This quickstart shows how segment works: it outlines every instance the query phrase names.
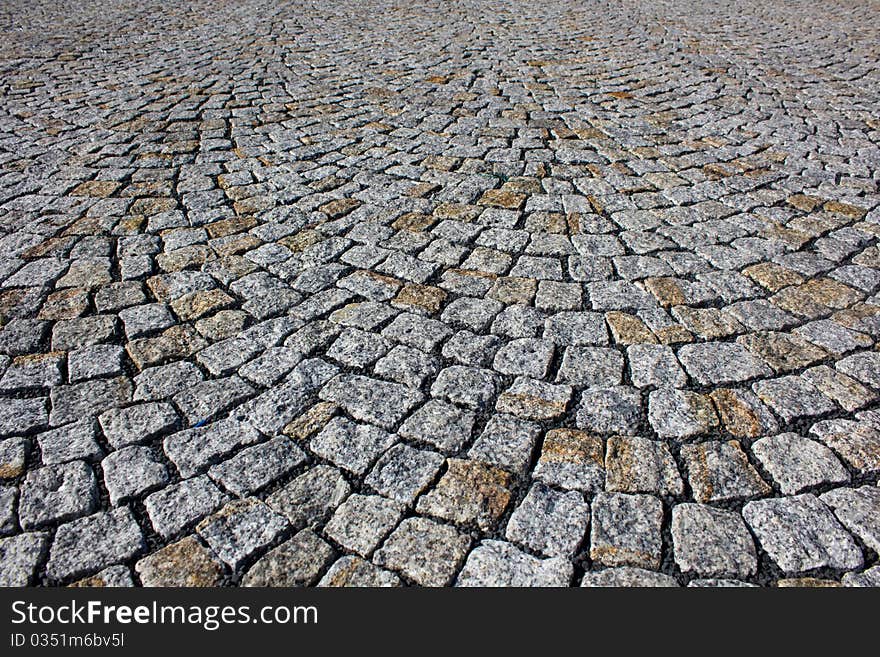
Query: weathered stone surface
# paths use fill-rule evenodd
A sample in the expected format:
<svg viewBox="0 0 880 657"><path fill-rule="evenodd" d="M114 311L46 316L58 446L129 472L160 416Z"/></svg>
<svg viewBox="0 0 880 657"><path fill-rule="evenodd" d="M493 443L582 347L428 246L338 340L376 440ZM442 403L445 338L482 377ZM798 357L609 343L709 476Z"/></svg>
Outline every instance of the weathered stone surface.
<svg viewBox="0 0 880 657"><path fill-rule="evenodd" d="M624 566L616 568L609 568L596 572L585 573L581 583L581 587L646 587L650 588L663 587L675 587L679 586L675 579L666 575L641 568Z"/></svg>
<svg viewBox="0 0 880 657"><path fill-rule="evenodd" d="M877 579L872 507L863 497L880 478L880 223L875 6L871 3L710 2L609 2L587 13L562 0L502 4L475 0L388 7L388 2L268 3L251 0L139 4L136 13L90 3L7 2L16 29L0 57L3 72L0 153L0 537L46 530L45 538L24 541L2 576L19 583L87 586L185 584L189 574L218 585L415 585L429 583L655 585L796 587L868 584ZM763 546L753 569L730 516L754 499L773 498L783 505L806 493L828 497L832 519L854 537L865 562L782 573ZM441 566L417 540L400 540L388 568L374 560L403 522L419 519L468 538ZM78 537L69 555L49 551L59 529L92 517L111 533L92 559ZM640 500L586 530L601 540L574 545L573 508L588 504L591 519L618 496ZM194 526L236 499L212 534L209 548ZM128 509L144 533L139 550L124 523L105 520ZM284 528L262 537L259 517ZM782 540L776 553L800 555Z"/></svg>
<svg viewBox="0 0 880 657"><path fill-rule="evenodd" d="M856 488L839 488L828 492L820 496L820 500L832 509L839 520L849 531L860 538L864 544L876 552L880 552L880 487L867 485Z"/></svg>
<svg viewBox="0 0 880 657"><path fill-rule="evenodd" d="M344 556L335 562L320 581L317 586L326 587L396 587L401 585L399 577L394 574L356 556Z"/></svg>
<svg viewBox="0 0 880 657"><path fill-rule="evenodd" d="M399 434L404 437L413 440L427 443L447 452L457 452L470 437L475 419L473 412L436 400L429 400L426 404L411 415L399 429Z"/></svg>
<svg viewBox="0 0 880 657"><path fill-rule="evenodd" d="M540 456L533 472L534 478L545 483L569 489L590 493L602 490L605 482L604 447L602 439L585 432L567 429L552 429L545 434Z"/></svg>
<svg viewBox="0 0 880 657"><path fill-rule="evenodd" d="M667 388L650 392L648 404L648 419L655 432L662 438L686 438L710 432L718 423L718 419L710 399L706 396L694 392L677 390Z"/></svg>
<svg viewBox="0 0 880 657"><path fill-rule="evenodd" d="M746 577L755 574L757 567L757 560L754 543L741 516L737 513L704 505L685 503L673 508L671 528L676 563L683 572L692 573L702 576L726 576Z"/></svg>
<svg viewBox="0 0 880 657"><path fill-rule="evenodd" d="M824 567L839 569L857 569L863 564L863 556L855 542L836 519L830 509L823 504L813 494L805 494L787 498L751 501L743 508L743 516L756 536L761 546L785 573L798 573Z"/></svg>
<svg viewBox="0 0 880 657"><path fill-rule="evenodd" d="M254 497L230 502L216 513L201 521L197 527L197 532L219 558L234 570L239 569L242 564L256 552L268 546L288 525L287 519L274 512L263 502Z"/></svg>
<svg viewBox="0 0 880 657"><path fill-rule="evenodd" d="M46 569L49 576L56 579L62 579L99 570L106 566L126 561L144 551L146 546L141 529L128 508L123 507L109 512L101 512L61 525L56 532Z"/></svg>
<svg viewBox="0 0 880 657"><path fill-rule="evenodd" d="M188 479L151 494L146 498L144 503L151 523L157 532L165 538L169 538L190 527L222 505L228 498L205 475Z"/></svg>
<svg viewBox="0 0 880 657"><path fill-rule="evenodd" d="M531 488L526 496L510 517L506 530L507 539L547 556L569 558L573 557L586 533L589 524L590 510L589 506L578 492L572 491L561 493L541 484L536 484Z"/></svg>
<svg viewBox="0 0 880 657"><path fill-rule="evenodd" d="M96 509L99 493L94 472L86 463L79 461L68 463L48 466L30 471L21 485L21 496L19 502L19 520L24 529L36 529L54 522L68 520L86 515Z"/></svg>
<svg viewBox="0 0 880 657"><path fill-rule="evenodd" d="M792 433L786 433L775 436L763 438L752 445L752 451L779 486L783 494L790 495L802 492L809 488L825 484L836 484L849 482L850 477L847 471L831 450L819 443Z"/></svg>
<svg viewBox="0 0 880 657"><path fill-rule="evenodd" d="M273 587L299 587L314 584L321 572L332 559L334 553L332 548L309 529L304 529L278 547L270 551L256 562L242 578L242 586Z"/></svg>
<svg viewBox="0 0 880 657"><path fill-rule="evenodd" d="M628 565L654 569L659 568L662 548L661 527L663 516L662 503L657 498L646 495L631 495L619 493L598 493L592 504L592 521L590 541L590 558L595 562L608 566L621 566Z"/></svg>
<svg viewBox="0 0 880 657"><path fill-rule="evenodd" d="M219 586L222 582L224 571L222 566L210 551L205 548L194 536L187 536L179 541L164 547L138 561L135 568L143 585L150 587L204 587Z"/></svg>
<svg viewBox="0 0 880 657"><path fill-rule="evenodd" d="M567 586L573 573L572 565L561 558L539 559L519 550L508 542L486 540L471 552L456 582L457 586L474 587L524 587L528 586L541 587L554 587Z"/></svg>
<svg viewBox="0 0 880 657"><path fill-rule="evenodd" d="M5 539L0 537L0 586L9 587L22 587L31 584L34 573L48 545L49 534L41 532L19 534Z"/></svg>
<svg viewBox="0 0 880 657"><path fill-rule="evenodd" d="M421 586L448 586L463 561L471 542L469 537L448 526L423 518L408 518L401 523L375 555L375 563L396 571Z"/></svg>
<svg viewBox="0 0 880 657"><path fill-rule="evenodd" d="M581 397L577 413L576 421L579 428L598 433L614 433L630 435L635 434L638 430L643 418L640 393L636 389L623 386L618 387L590 390L585 391Z"/></svg>
<svg viewBox="0 0 880 657"><path fill-rule="evenodd" d="M266 502L275 511L285 516L293 527L297 529L322 523L324 519L338 507L351 491L351 487L339 471L329 466L319 465L296 478L267 497Z"/></svg>
<svg viewBox="0 0 880 657"><path fill-rule="evenodd" d="M398 384L389 383L361 376L343 374L329 382L320 392L321 399L334 402L342 407L356 419L390 429L396 424L424 398L421 394Z"/></svg>
<svg viewBox="0 0 880 657"><path fill-rule="evenodd" d="M688 479L696 499L701 502L715 502L761 496L770 493L770 488L750 463L739 442L735 440L726 442L712 441L682 447L681 455L685 462L688 472Z"/></svg>
<svg viewBox="0 0 880 657"><path fill-rule="evenodd" d="M435 488L421 497L416 508L418 512L431 515L463 525L475 525L485 531L490 530L497 522L509 504L511 496L510 487L512 478L510 474L500 469L471 460L457 459L448 459L448 468Z"/></svg>
<svg viewBox="0 0 880 657"><path fill-rule="evenodd" d="M615 492L638 493L652 493L658 495L681 495L684 489L683 483L674 459L667 446L663 443L639 437L610 437L607 442L605 461L606 477L606 490Z"/></svg>

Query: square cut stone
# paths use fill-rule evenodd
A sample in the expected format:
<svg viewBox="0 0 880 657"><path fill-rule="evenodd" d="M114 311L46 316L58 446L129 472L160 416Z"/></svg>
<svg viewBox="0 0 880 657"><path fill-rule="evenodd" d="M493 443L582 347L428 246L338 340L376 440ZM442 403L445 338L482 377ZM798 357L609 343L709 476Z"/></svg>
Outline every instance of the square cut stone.
<svg viewBox="0 0 880 657"><path fill-rule="evenodd" d="M419 499L416 509L420 514L426 514L450 521L462 526L475 526L485 531L491 530L497 523L510 502L512 476L503 470L476 461L460 459L448 459L448 468L434 489L425 494Z"/></svg>

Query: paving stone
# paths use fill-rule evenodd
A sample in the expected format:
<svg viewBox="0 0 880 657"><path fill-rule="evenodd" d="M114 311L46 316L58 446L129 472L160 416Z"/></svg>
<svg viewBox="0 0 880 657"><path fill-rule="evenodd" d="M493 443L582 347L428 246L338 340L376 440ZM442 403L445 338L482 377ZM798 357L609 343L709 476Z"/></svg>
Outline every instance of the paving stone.
<svg viewBox="0 0 880 657"><path fill-rule="evenodd" d="M22 527L26 530L36 529L60 521L68 520L86 515L94 511L97 505L99 492L94 472L86 463L79 461L57 465L52 465L30 471L22 483L19 504L19 519Z"/></svg>
<svg viewBox="0 0 880 657"><path fill-rule="evenodd" d="M158 455L150 448L138 446L129 446L114 452L104 458L101 464L104 475L104 481L110 496L111 503L115 505L141 495L162 486L168 482L168 473L166 467Z"/></svg>
<svg viewBox="0 0 880 657"><path fill-rule="evenodd" d="M63 579L97 571L107 566L126 561L143 552L146 548L142 532L131 512L127 507L122 507L109 512L100 512L59 526L53 540L46 568L47 575L54 579Z"/></svg>
<svg viewBox="0 0 880 657"><path fill-rule="evenodd" d="M460 331L447 340L442 349L442 356L463 365L477 367L484 367L490 364L498 347L500 341L496 336L488 335L477 335L467 331Z"/></svg>
<svg viewBox="0 0 880 657"><path fill-rule="evenodd" d="M351 488L339 471L329 466L319 465L307 471L267 497L267 502L273 510L287 517L293 527L300 528L319 524L349 495Z"/></svg>
<svg viewBox="0 0 880 657"><path fill-rule="evenodd" d="M135 568L144 586L151 587L209 587L221 585L224 574L223 567L209 550L202 545L194 536L188 536L180 540L164 547L138 561Z"/></svg>
<svg viewBox="0 0 880 657"><path fill-rule="evenodd" d="M25 434L45 427L49 424L48 403L48 398L44 397L16 399L0 399L0 436L8 436L16 434Z"/></svg>
<svg viewBox="0 0 880 657"><path fill-rule="evenodd" d="M183 361L179 361L174 363L145 369L133 379L136 386L133 397L133 401L144 401L161 400L200 383L205 378L202 373L194 364Z"/></svg>
<svg viewBox="0 0 880 657"><path fill-rule="evenodd" d="M688 478L695 500L705 503L764 496L770 492L770 488L750 463L739 442L735 440L726 442L711 441L690 445L684 445L681 449L681 455L685 462L688 472Z"/></svg>
<svg viewBox="0 0 880 657"><path fill-rule="evenodd" d="M89 460L99 459L104 453L97 440L97 428L93 418L85 418L79 421L52 430L37 434L36 440L40 447L42 460L46 465L63 463L80 459Z"/></svg>
<svg viewBox="0 0 880 657"><path fill-rule="evenodd" d="M849 532L861 539L863 543L875 552L880 552L880 490L877 486L866 486L856 488L837 488L820 496L820 500L832 509L838 519Z"/></svg>
<svg viewBox="0 0 880 657"><path fill-rule="evenodd" d="M403 513L403 506L399 503L380 496L354 494L346 499L337 509L324 528L325 534L346 549L353 551L364 557L369 557L376 548L397 524Z"/></svg>
<svg viewBox="0 0 880 657"><path fill-rule="evenodd" d="M111 408L121 406L131 399L132 389L131 383L127 377L118 377L113 379L101 380L95 380L53 388L50 395L52 410L49 417L50 425L58 426L79 420L84 416L97 415Z"/></svg>
<svg viewBox="0 0 880 657"><path fill-rule="evenodd" d="M513 384L499 396L495 407L497 411L514 415L521 418L533 420L547 420L558 417L564 414L572 395L572 390L570 386L553 385L524 377L517 377Z"/></svg>
<svg viewBox="0 0 880 657"><path fill-rule="evenodd" d="M146 497L144 504L151 523L157 532L165 538L169 538L194 525L200 520L221 506L228 499L206 476L202 475L167 487Z"/></svg>
<svg viewBox="0 0 880 657"><path fill-rule="evenodd" d="M636 389L624 386L608 388L587 390L582 394L577 413L576 423L579 428L599 433L614 433L632 435L637 431L642 420L641 399L639 393Z"/></svg>
<svg viewBox="0 0 880 657"><path fill-rule="evenodd" d="M657 345L631 345L627 351L627 358L629 363L631 380L636 387L642 388L651 386L660 388L665 387L683 387L686 383L687 379L671 348L667 346Z"/></svg>
<svg viewBox="0 0 880 657"><path fill-rule="evenodd" d="M788 423L804 418L820 416L834 411L836 407L831 400L805 379L794 375L752 384L753 389L760 399Z"/></svg>
<svg viewBox="0 0 880 657"><path fill-rule="evenodd" d="M358 475L365 473L376 459L388 449L395 441L395 436L374 426L356 423L340 416L330 421L325 428L312 439L310 448L315 454L332 462L339 467Z"/></svg>
<svg viewBox="0 0 880 657"><path fill-rule="evenodd" d="M6 538L0 538L0 586L7 587L23 587L33 583L33 577L39 563L45 553L49 540L49 534L41 532L33 532L20 534Z"/></svg>
<svg viewBox="0 0 880 657"><path fill-rule="evenodd" d="M63 364L63 354L59 352L51 352L47 354L35 354L15 357L0 378L0 391L11 393L33 389L41 389L50 388L63 382L61 368Z"/></svg>
<svg viewBox="0 0 880 657"><path fill-rule="evenodd" d="M398 384L389 383L362 376L341 374L329 382L320 392L321 399L334 402L342 407L356 419L373 423L389 430L422 401L423 397L419 392L411 390Z"/></svg>
<svg viewBox="0 0 880 657"><path fill-rule="evenodd" d="M573 574L573 569L570 563L558 557L542 560L521 551L512 545L501 541L488 540L483 542L471 552L456 582L457 586L472 587L524 587L528 586L543 587L556 587L567 586Z"/></svg>
<svg viewBox="0 0 880 657"><path fill-rule="evenodd" d="M581 312L560 312L547 318L544 325L543 338L560 346L573 345L571 346L603 345L608 343L608 333L603 316L599 313Z"/></svg>
<svg viewBox="0 0 880 657"><path fill-rule="evenodd" d="M321 587L396 587L401 585L399 577L394 574L356 556L348 555L340 558L333 564L317 585Z"/></svg>
<svg viewBox="0 0 880 657"><path fill-rule="evenodd" d="M447 470L434 488L419 499L416 509L419 513L430 515L462 525L475 525L484 531L489 531L498 521L511 500L511 475L501 469L475 461L460 459L448 459Z"/></svg>
<svg viewBox="0 0 880 657"><path fill-rule="evenodd" d="M613 492L638 493L652 493L658 495L682 495L684 488L683 483L674 459L666 444L644 438L620 436L608 438L605 458L606 480L606 490Z"/></svg>
<svg viewBox="0 0 880 657"><path fill-rule="evenodd" d="M457 452L470 437L475 420L475 416L473 412L458 407L441 401L432 399L412 414L399 429L399 435L410 440L427 443L446 452Z"/></svg>
<svg viewBox="0 0 880 657"><path fill-rule="evenodd" d="M589 572L584 574L581 584L582 587L647 587L651 588L660 587L675 587L680 586L673 577L641 568L625 566L616 568L609 568L596 572Z"/></svg>
<svg viewBox="0 0 880 657"><path fill-rule="evenodd" d="M287 520L282 516L274 512L263 502L254 497L230 502L214 514L201 521L197 527L198 534L218 557L234 570L238 570L244 562L258 551L268 546L288 525Z"/></svg>
<svg viewBox="0 0 880 657"><path fill-rule="evenodd" d="M411 388L419 388L427 380L433 377L439 371L439 365L436 359L416 349L401 345L397 345L375 363L374 372L378 376L386 378Z"/></svg>
<svg viewBox="0 0 880 657"><path fill-rule="evenodd" d="M517 474L524 474L529 465L534 448L541 431L540 425L534 422L520 419L510 415L496 414L491 418L482 432L468 452L469 457Z"/></svg>
<svg viewBox="0 0 880 657"><path fill-rule="evenodd" d="M192 477L241 446L257 442L261 435L248 422L241 422L234 418L228 418L213 423L184 430L170 435L163 440L164 452L177 468L183 477Z"/></svg>
<svg viewBox="0 0 880 657"><path fill-rule="evenodd" d="M756 536L761 546L785 573L805 572L819 568L856 569L863 564L863 556L857 545L836 519L830 509L811 493L797 496L749 502L743 509L743 516Z"/></svg>
<svg viewBox="0 0 880 657"><path fill-rule="evenodd" d="M817 442L793 433L785 433L775 436L762 438L752 445L752 451L785 495L793 495L819 485L847 483L850 478L848 472L830 449Z"/></svg>
<svg viewBox="0 0 880 657"><path fill-rule="evenodd" d="M432 451L417 449L401 443L390 448L379 460L365 479L364 482L382 495L404 504L412 504L418 495L427 489L436 476L445 460L442 455Z"/></svg>
<svg viewBox="0 0 880 657"><path fill-rule="evenodd" d="M652 391L649 396L648 409L648 419L652 427L660 438L685 438L710 432L719 422L711 401L707 396L689 391L667 389Z"/></svg>
<svg viewBox="0 0 880 657"><path fill-rule="evenodd" d="M522 338L513 340L500 348L496 353L493 363L493 368L502 374L521 375L541 380L547 376L554 351L553 345L545 341Z"/></svg>
<svg viewBox="0 0 880 657"><path fill-rule="evenodd" d="M449 585L455 573L463 561L471 542L469 537L448 526L423 518L406 518L389 537L377 552L374 559L377 564L396 571L421 586L439 587Z"/></svg>
<svg viewBox="0 0 880 657"><path fill-rule="evenodd" d="M112 447L119 449L129 445L146 442L164 434L176 428L179 418L177 413L171 404L163 403L147 403L135 405L120 409L112 409L101 414L98 418L105 437Z"/></svg>
<svg viewBox="0 0 880 657"><path fill-rule="evenodd" d="M624 358L617 350L609 348L566 347L555 381L591 388L605 388L622 384L624 365Z"/></svg>
<svg viewBox="0 0 880 657"><path fill-rule="evenodd" d="M662 548L661 527L663 516L662 503L657 498L647 495L632 495L620 493L598 493L592 504L592 518L590 542L590 557L594 562L608 566L635 566L653 569L659 569Z"/></svg>
<svg viewBox="0 0 880 657"><path fill-rule="evenodd" d="M449 303L440 318L443 323L453 325L479 333L488 328L495 316L503 307L502 303L493 299L479 299L468 297L462 297Z"/></svg>
<svg viewBox="0 0 880 657"><path fill-rule="evenodd" d="M309 529L305 529L258 560L242 578L242 586L282 587L299 587L313 585L322 571L332 561L333 549Z"/></svg>
<svg viewBox="0 0 880 657"><path fill-rule="evenodd" d="M710 394L721 423L725 430L734 436L740 438L756 438L760 436L778 432L780 426L769 409L751 391L725 388L718 388Z"/></svg>
<svg viewBox="0 0 880 657"><path fill-rule="evenodd" d="M224 488L242 498L265 487L284 476L306 461L306 454L287 438L279 436L265 443L243 449L231 458L211 467L208 472L210 477L221 484Z"/></svg>
<svg viewBox="0 0 880 657"><path fill-rule="evenodd" d="M682 346L678 351L678 357L690 376L701 385L722 385L772 376L772 370L742 345L734 343L709 342Z"/></svg>
<svg viewBox="0 0 880 657"><path fill-rule="evenodd" d="M682 572L695 574L704 577L721 576L748 577L757 571L757 558L754 543L739 513L698 504L682 503L672 509L671 528L675 560Z"/></svg>
<svg viewBox="0 0 880 657"><path fill-rule="evenodd" d="M811 427L810 432L818 437L820 441L830 448L850 467L863 474L871 474L880 473L880 431L871 426L857 422L846 420L831 420L817 423Z"/></svg>
<svg viewBox="0 0 880 657"><path fill-rule="evenodd" d="M484 408L496 395L497 376L492 370L460 366L450 366L440 371L431 388L431 395L473 409Z"/></svg>
<svg viewBox="0 0 880 657"><path fill-rule="evenodd" d="M514 511L508 522L505 535L507 539L546 556L568 558L573 557L585 535L589 524L590 509L580 493L573 491L562 493L554 490L542 484L535 484L530 489L525 498Z"/></svg>
<svg viewBox="0 0 880 657"><path fill-rule="evenodd" d="M601 439L585 432L567 429L554 429L547 432L544 439L540 456L533 472L534 479L566 489L577 490L588 493L592 493L603 489L605 480L604 447Z"/></svg>

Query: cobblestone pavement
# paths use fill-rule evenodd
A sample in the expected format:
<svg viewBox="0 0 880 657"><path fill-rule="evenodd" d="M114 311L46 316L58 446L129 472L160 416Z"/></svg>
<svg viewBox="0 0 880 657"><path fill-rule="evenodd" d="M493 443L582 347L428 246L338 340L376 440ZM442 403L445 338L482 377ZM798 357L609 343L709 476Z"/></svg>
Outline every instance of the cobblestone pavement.
<svg viewBox="0 0 880 657"><path fill-rule="evenodd" d="M522 1L327 2L209 1L9 2L0 7L0 508L0 583L7 585L844 585L880 585L880 352L880 173L880 27L878 2Z"/></svg>

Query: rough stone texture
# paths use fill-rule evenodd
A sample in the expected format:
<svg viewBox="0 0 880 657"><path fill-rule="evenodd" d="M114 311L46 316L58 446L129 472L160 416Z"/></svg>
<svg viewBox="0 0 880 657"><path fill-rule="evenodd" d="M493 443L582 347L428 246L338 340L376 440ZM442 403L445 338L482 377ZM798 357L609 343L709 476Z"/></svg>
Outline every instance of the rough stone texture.
<svg viewBox="0 0 880 657"><path fill-rule="evenodd" d="M287 520L282 516L272 511L266 504L255 498L248 498L229 503L213 515L203 520L197 527L198 534L221 560L236 570L257 551L269 545L288 525Z"/></svg>
<svg viewBox="0 0 880 657"><path fill-rule="evenodd" d="M566 429L554 429L545 434L540 456L533 472L535 478L548 484L589 493L603 490L605 480L604 457L604 447L601 439L581 431Z"/></svg>
<svg viewBox="0 0 880 657"><path fill-rule="evenodd" d="M835 514L840 521L848 530L861 539L863 543L876 552L880 553L880 489L876 486L864 486L857 488L838 488L820 496L820 500L833 509Z"/></svg>
<svg viewBox="0 0 880 657"><path fill-rule="evenodd" d="M572 491L561 493L541 484L536 484L531 488L526 496L510 517L506 530L506 538L547 556L555 556L569 558L573 556L585 534L589 524L590 508L578 492Z"/></svg>
<svg viewBox="0 0 880 657"><path fill-rule="evenodd" d="M714 502L762 496L770 492L769 486L750 463L739 442L734 440L727 442L711 441L695 445L684 445L680 451L688 470L688 478L695 498L701 502Z"/></svg>
<svg viewBox="0 0 880 657"><path fill-rule="evenodd" d="M741 517L738 513L697 504L685 503L675 507L672 512L671 529L676 563L682 571L705 577L729 575L739 577L746 577L755 573L757 568L757 559L754 543Z"/></svg>
<svg viewBox="0 0 880 657"><path fill-rule="evenodd" d="M224 574L222 564L194 536L188 536L177 542L168 545L138 561L135 568L144 586L167 587L177 586L188 587L210 587L220 585Z"/></svg>
<svg viewBox="0 0 880 657"><path fill-rule="evenodd" d="M715 586L865 584L877 579L872 487L880 480L880 195L878 185L880 35L874 3L764 0L576 3L571 0L273 3L262 0L114 3L7 0L13 27L0 45L0 520L4 579L21 584L183 584L192 571L205 582L316 585L502 583ZM837 547L814 551L808 531L767 529L753 569L734 531L728 514L758 501L800 509L805 492L824 497L822 517L853 536L862 560ZM442 550L395 527L400 523L438 522L429 534L467 532L466 543L448 536ZM590 524L576 546L574 511L589 503ZM806 570L782 576L772 561L780 555ZM701 524L699 531L673 531L673 519Z"/></svg>
<svg viewBox="0 0 880 657"><path fill-rule="evenodd" d="M242 578L242 586L273 587L294 587L313 585L324 569L332 559L334 552L330 546L309 529L304 529L278 547L270 551L256 562Z"/></svg>
<svg viewBox="0 0 880 657"><path fill-rule="evenodd" d="M646 495L631 495L619 493L599 493L592 502L592 521L590 543L590 558L595 562L608 566L630 565L654 569L659 568L662 548L661 531L663 508L659 499Z"/></svg>
<svg viewBox="0 0 880 657"><path fill-rule="evenodd" d="M106 566L126 561L145 550L146 546L141 529L129 509L124 507L108 512L101 512L61 525L56 532L50 551L49 559L46 567L49 577L60 579L96 571Z"/></svg>
<svg viewBox="0 0 880 657"><path fill-rule="evenodd" d="M573 573L572 565L561 558L539 559L519 550L511 544L499 541L489 540L483 542L471 552L456 582L459 587L555 587L567 586Z"/></svg>
<svg viewBox="0 0 880 657"><path fill-rule="evenodd" d="M809 488L825 484L838 484L848 482L850 478L848 472L832 451L820 443L792 433L787 433L771 437L763 438L752 445L752 451L779 486L783 494L790 495L797 494Z"/></svg>
<svg viewBox="0 0 880 657"><path fill-rule="evenodd" d="M469 537L448 526L423 518L410 518L404 520L375 555L375 560L378 565L393 569L421 586L447 586L464 559L471 542Z"/></svg>
<svg viewBox="0 0 880 657"><path fill-rule="evenodd" d="M863 556L856 543L834 516L830 509L810 493L787 498L750 501L743 509L743 516L756 536L761 546L785 573L798 573L824 567L839 569L857 569L863 564Z"/></svg>
<svg viewBox="0 0 880 657"><path fill-rule="evenodd" d="M639 493L651 493L659 495L682 495L684 486L675 461L667 446L661 442L635 437L612 437L607 441L605 461L606 475L606 490L616 492Z"/></svg>

